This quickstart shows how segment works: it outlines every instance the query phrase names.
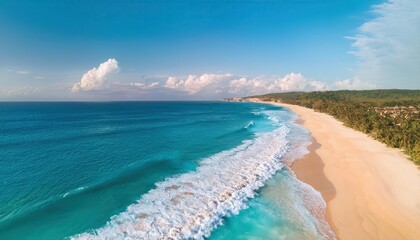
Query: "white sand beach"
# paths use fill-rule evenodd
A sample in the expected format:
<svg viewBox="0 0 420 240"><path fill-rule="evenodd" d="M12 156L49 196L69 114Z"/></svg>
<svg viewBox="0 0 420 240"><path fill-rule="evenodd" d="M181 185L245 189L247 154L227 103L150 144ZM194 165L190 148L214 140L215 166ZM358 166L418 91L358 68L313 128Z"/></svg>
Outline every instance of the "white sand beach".
<svg viewBox="0 0 420 240"><path fill-rule="evenodd" d="M394 240L399 239L420 239L420 172L419 167L412 163L400 150L391 148L371 138L365 134L344 126L343 124L327 114L316 112L310 109L294 105L275 103L290 109L300 117L303 126L310 130L313 137L313 144L309 147L310 153L294 163L292 167L298 178L320 191L327 203L327 219L338 238L343 240L384 239Z"/></svg>

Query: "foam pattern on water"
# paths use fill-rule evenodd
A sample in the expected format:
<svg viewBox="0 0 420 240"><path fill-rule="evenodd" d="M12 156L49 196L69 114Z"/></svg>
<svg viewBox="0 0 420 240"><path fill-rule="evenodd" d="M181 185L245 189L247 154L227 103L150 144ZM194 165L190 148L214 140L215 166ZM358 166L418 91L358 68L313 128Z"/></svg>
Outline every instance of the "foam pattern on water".
<svg viewBox="0 0 420 240"><path fill-rule="evenodd" d="M280 169L284 166L281 159L284 154L289 150L289 142L287 136L290 130L284 125L271 132L259 134L254 140L245 141L242 145L230 150L219 153L201 161L200 166L194 171L170 178L156 184L156 188L144 195L136 203L129 206L127 210L113 217L104 227L86 232L72 237L72 239L200 239L209 236L212 230L222 223L224 217L239 213L240 210L247 207L247 200L254 197L259 188ZM274 111L266 113L273 122L277 122Z"/></svg>

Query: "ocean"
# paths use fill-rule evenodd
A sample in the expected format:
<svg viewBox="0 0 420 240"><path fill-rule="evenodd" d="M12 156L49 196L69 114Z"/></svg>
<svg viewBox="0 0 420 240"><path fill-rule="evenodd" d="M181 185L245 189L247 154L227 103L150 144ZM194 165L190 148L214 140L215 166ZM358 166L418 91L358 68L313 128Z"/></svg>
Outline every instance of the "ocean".
<svg viewBox="0 0 420 240"><path fill-rule="evenodd" d="M177 239L334 239L334 235L324 218L325 204L320 194L306 184L296 179L288 165L307 152L306 148L310 142L310 133L295 123L296 115L283 107L257 103L211 102L54 102L13 103L0 103L0 239L158 239L162 237Z"/></svg>

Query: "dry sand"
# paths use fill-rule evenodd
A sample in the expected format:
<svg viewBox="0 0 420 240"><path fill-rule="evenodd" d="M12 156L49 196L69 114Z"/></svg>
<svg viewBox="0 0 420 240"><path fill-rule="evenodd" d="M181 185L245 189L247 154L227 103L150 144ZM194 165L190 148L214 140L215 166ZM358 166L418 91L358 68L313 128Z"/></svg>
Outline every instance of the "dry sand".
<svg viewBox="0 0 420 240"><path fill-rule="evenodd" d="M310 130L313 137L313 144L309 147L310 153L293 164L292 168L299 179L311 185L322 194L327 203L327 218L338 239L349 240L380 239L398 240L403 239L420 240L420 170L399 150L390 148L362 133L347 127L327 114L315 112L313 110L298 106L285 104L279 104L290 109L300 117L303 126Z"/></svg>

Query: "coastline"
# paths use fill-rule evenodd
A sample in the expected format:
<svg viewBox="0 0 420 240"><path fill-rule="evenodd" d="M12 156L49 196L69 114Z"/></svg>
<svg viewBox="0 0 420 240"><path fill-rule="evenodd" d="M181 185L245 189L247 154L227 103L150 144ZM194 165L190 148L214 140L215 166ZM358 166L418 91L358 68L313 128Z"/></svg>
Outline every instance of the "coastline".
<svg viewBox="0 0 420 240"><path fill-rule="evenodd" d="M319 192L321 193L323 199L327 203L335 197L336 191L333 185L323 173L323 169L325 165L320 157L315 151L320 148L321 145L315 140L317 139L312 138L311 141L312 142L307 148L309 152L301 158L294 161L290 167L293 171L296 177L300 180L310 185ZM331 217L331 213L327 206L325 218L332 230L336 229L333 222ZM300 125L304 125L301 121Z"/></svg>
<svg viewBox="0 0 420 240"><path fill-rule="evenodd" d="M291 167L298 179L309 184L320 192L327 204L326 219L335 233L338 239L416 239L420 236L420 184L420 171L400 150L390 148L362 133L347 127L331 116L298 106L280 103L264 102L278 105L289 109L298 115L300 124L309 130L313 138L312 144L308 148L310 153L295 161Z"/></svg>

